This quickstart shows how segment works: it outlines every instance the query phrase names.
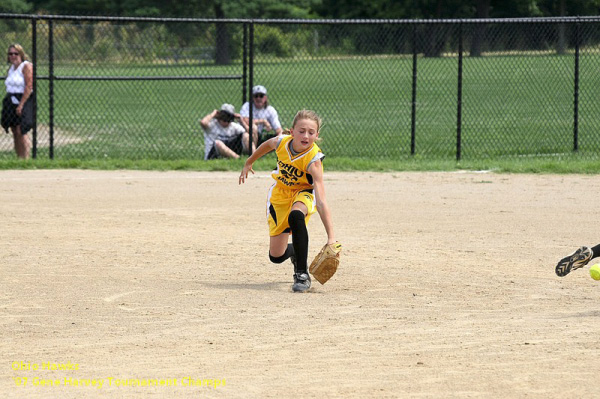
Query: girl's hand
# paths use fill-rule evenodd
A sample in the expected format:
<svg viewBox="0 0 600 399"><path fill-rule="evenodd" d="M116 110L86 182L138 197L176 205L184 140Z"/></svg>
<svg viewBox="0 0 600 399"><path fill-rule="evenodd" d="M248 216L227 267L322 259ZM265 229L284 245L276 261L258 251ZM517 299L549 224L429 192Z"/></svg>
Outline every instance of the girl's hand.
<svg viewBox="0 0 600 399"><path fill-rule="evenodd" d="M19 116L21 116L23 108L22 104L21 106L20 104L16 109L16 114Z"/></svg>
<svg viewBox="0 0 600 399"><path fill-rule="evenodd" d="M252 168L252 164L245 164L240 175L239 180L239 184L241 184L245 182L245 181L248 177L248 172L252 172L253 175L255 173Z"/></svg>

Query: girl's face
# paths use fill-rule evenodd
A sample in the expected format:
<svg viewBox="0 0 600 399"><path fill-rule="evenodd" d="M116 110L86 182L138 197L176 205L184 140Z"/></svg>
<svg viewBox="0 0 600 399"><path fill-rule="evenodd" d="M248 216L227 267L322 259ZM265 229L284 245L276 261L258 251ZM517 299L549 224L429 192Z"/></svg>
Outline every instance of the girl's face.
<svg viewBox="0 0 600 399"><path fill-rule="evenodd" d="M318 127L317 122L311 119L301 119L296 122L296 124L292 130L291 134L293 138L292 143L293 148L297 152L302 152L306 150L311 147L318 137L319 135Z"/></svg>

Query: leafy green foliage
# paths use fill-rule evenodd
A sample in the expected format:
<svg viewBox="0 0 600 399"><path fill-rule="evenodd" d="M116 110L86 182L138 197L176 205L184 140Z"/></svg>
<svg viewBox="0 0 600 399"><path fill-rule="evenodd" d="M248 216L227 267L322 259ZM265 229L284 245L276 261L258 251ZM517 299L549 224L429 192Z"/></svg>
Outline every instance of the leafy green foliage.
<svg viewBox="0 0 600 399"><path fill-rule="evenodd" d="M37 12L52 14L130 16L159 17L231 18L279 19L288 18L337 18L360 19L378 18L383 19L476 18L478 7L488 7L490 18L529 17L571 15L597 15L600 11L600 0L589 0L585 1L573 0L442 0L254 0L250 1L230 0L193 0L170 2L158 0L5 0L0 5L0 12L18 13Z"/></svg>
<svg viewBox="0 0 600 399"><path fill-rule="evenodd" d="M3 0L0 4L0 13L5 13L24 14L29 12L33 9L32 5L25 0Z"/></svg>

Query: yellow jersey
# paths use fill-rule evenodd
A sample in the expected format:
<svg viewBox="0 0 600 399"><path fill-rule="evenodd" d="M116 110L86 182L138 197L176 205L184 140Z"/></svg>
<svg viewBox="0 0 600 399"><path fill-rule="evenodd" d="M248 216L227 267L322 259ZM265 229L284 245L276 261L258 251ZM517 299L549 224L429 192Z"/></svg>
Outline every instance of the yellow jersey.
<svg viewBox="0 0 600 399"><path fill-rule="evenodd" d="M291 147L292 139L292 135L283 135L276 148L277 162L277 168L272 172L272 176L276 181L278 188L286 188L293 191L313 189L313 181L312 176L308 173L308 169L311 164L324 158L324 156L317 144L313 143L312 147L296 155Z"/></svg>

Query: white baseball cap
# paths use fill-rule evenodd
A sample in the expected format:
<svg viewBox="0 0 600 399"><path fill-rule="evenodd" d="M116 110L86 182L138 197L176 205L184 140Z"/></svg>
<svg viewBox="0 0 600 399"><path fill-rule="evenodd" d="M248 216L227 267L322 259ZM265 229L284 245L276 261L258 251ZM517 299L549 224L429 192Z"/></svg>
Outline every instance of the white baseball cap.
<svg viewBox="0 0 600 399"><path fill-rule="evenodd" d="M266 95L267 94L267 90L264 86L260 85L258 85L253 87L252 92L253 96L255 94L262 94Z"/></svg>
<svg viewBox="0 0 600 399"><path fill-rule="evenodd" d="M220 110L223 111L224 111L232 115L236 114L235 113L235 108L233 105L225 103L225 104L222 105Z"/></svg>

